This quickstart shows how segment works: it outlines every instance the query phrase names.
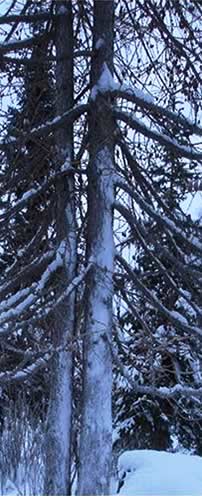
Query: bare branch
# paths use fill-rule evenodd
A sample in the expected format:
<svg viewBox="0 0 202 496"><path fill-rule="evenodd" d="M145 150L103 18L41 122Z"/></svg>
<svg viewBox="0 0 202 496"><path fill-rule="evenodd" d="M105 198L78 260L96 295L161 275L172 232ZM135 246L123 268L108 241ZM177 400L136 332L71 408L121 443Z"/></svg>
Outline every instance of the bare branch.
<svg viewBox="0 0 202 496"><path fill-rule="evenodd" d="M6 15L0 16L0 25L5 24L24 22L25 23L32 23L40 21L52 20L60 16L66 16L65 11L63 14L57 13L59 14L54 14L47 12L38 12L40 13L30 14L20 14Z"/></svg>
<svg viewBox="0 0 202 496"><path fill-rule="evenodd" d="M6 43L0 43L0 55L2 55L5 53L16 50L21 50L27 48L35 46L33 45L38 45L42 43L46 40L47 41L50 37L50 33L46 33L41 36L36 36L20 40L10 41Z"/></svg>

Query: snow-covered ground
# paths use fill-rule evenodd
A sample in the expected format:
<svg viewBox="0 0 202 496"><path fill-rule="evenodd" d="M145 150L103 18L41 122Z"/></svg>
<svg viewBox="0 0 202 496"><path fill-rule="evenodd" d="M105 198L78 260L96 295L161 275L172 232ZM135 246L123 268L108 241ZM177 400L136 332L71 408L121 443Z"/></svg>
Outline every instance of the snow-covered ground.
<svg viewBox="0 0 202 496"><path fill-rule="evenodd" d="M125 496L202 496L202 457L187 454L175 453L168 453L163 451L145 450L135 450L133 451L127 451L122 454L119 459L119 487L113 489L113 496L118 489L119 494ZM3 492L3 496L30 496L30 488L25 486L16 485L8 481L8 482ZM42 496L39 491L36 496ZM31 494L36 494L35 491Z"/></svg>
<svg viewBox="0 0 202 496"><path fill-rule="evenodd" d="M125 451L120 457L119 462L119 476L123 484L119 489L119 494L126 496L202 496L202 457L177 453L169 453L161 451L146 450Z"/></svg>

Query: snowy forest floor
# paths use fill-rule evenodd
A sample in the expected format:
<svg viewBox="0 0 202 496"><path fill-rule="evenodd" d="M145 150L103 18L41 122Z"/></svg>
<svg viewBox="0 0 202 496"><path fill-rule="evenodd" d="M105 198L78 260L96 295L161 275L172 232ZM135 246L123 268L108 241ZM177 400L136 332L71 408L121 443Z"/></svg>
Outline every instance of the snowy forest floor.
<svg viewBox="0 0 202 496"><path fill-rule="evenodd" d="M150 450L136 450L134 451L127 451L122 454L119 461L120 473L120 478L122 472L123 485L120 489L120 494L127 496L202 496L202 457L178 453L172 453Z"/></svg>
<svg viewBox="0 0 202 496"><path fill-rule="evenodd" d="M161 451L147 450L136 450L132 451L126 451L120 456L119 463L119 483L113 484L112 494L118 493L125 496L202 496L202 457L187 454L175 453L169 453ZM39 496L42 493L32 489L30 495L30 481L28 485L24 478L25 472L22 468L18 472L18 482L14 483L8 480L4 487L2 494L5 496L31 496L31 494Z"/></svg>

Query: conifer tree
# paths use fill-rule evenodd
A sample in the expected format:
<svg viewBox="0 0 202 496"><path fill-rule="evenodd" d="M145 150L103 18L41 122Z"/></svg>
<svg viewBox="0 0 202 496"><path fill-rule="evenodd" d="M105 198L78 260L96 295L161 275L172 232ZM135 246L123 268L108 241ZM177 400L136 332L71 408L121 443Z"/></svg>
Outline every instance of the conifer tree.
<svg viewBox="0 0 202 496"><path fill-rule="evenodd" d="M39 90L39 106L29 90L25 117L16 112L14 127L0 142L2 155L1 174L2 203L0 216L2 257L2 268L0 283L0 338L7 348L14 343L16 334L23 331L25 339L36 338L31 349L21 350L21 357L16 368L1 368L0 381L14 383L26 381L41 369L49 367L51 378L47 430L44 492L48 495L70 494L70 473L72 465L72 414L75 398L71 395L79 374L81 389L75 392L82 397L82 411L76 420L80 445L78 452L78 494L109 494L112 452L112 390L113 395L116 428L122 428L123 446L132 446L129 422L137 426L135 443L142 448L144 432L146 446L169 448L171 439L171 424L167 417L177 413L173 432L182 440L189 423L181 418L182 407L188 415L199 414L197 405L202 395L200 372L201 312L201 226L182 211L181 201L199 176L202 155L200 141L202 133L200 122L200 5L193 0L185 6L184 1L124 0L85 0L81 2L64 0L47 2L41 12L29 10L36 4L27 1L20 12L20 2L16 1L0 21L12 26L0 46L1 66L7 86L17 92L22 68L26 68L28 77L24 79L24 90L35 87L30 70L38 49L48 66L47 76L53 71L55 87L49 116L42 84ZM42 22L42 27L28 37L24 25ZM10 177L9 164L15 160L16 164L14 175ZM115 372L115 381L112 389L112 366ZM73 374L73 361L80 366ZM18 40L15 32L18 28L22 29ZM37 112L30 115L33 102ZM191 440L197 445L197 435Z"/></svg>

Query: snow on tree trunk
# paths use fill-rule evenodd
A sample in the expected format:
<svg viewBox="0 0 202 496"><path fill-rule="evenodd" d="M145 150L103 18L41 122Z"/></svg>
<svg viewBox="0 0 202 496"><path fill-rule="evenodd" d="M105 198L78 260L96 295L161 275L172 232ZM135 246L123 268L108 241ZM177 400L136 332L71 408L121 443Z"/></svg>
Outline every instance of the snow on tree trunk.
<svg viewBox="0 0 202 496"><path fill-rule="evenodd" d="M48 417L46 458L44 494L53 496L70 494L70 464L72 405L72 351L64 347L71 342L74 330L74 321L75 296L73 292L57 309L54 320L53 329L53 341L55 346L63 347L62 351L56 353L52 361L51 374L51 390ZM73 106L73 56L72 8L70 0L65 0L56 4L57 12L63 11L68 16L60 16L56 28L56 52L57 56L56 69L57 99L57 115L62 114ZM57 182L57 204L56 223L58 242L64 239L65 245L63 272L60 276L60 288L64 289L75 275L76 265L76 238L74 192L74 178L62 178ZM62 127L58 132L56 139L58 157L61 161L71 164L73 151L73 136L72 125Z"/></svg>
<svg viewBox="0 0 202 496"><path fill-rule="evenodd" d="M112 330L113 265L114 261L113 224L112 204L114 198L113 175L113 142L114 122L108 105L109 101L104 95L98 95L92 102L89 119L90 158L88 168L88 192L87 259L93 261L94 265L88 276L86 294L84 349L83 394L83 405L80 446L78 490L78 495L102 495L109 494L109 487L111 467L112 435L111 404L112 382L112 364L110 347ZM97 52L92 62L91 79L92 87L98 81L103 70L103 64L107 64L108 68L112 71L113 55L113 1L94 1L94 37L93 44Z"/></svg>

